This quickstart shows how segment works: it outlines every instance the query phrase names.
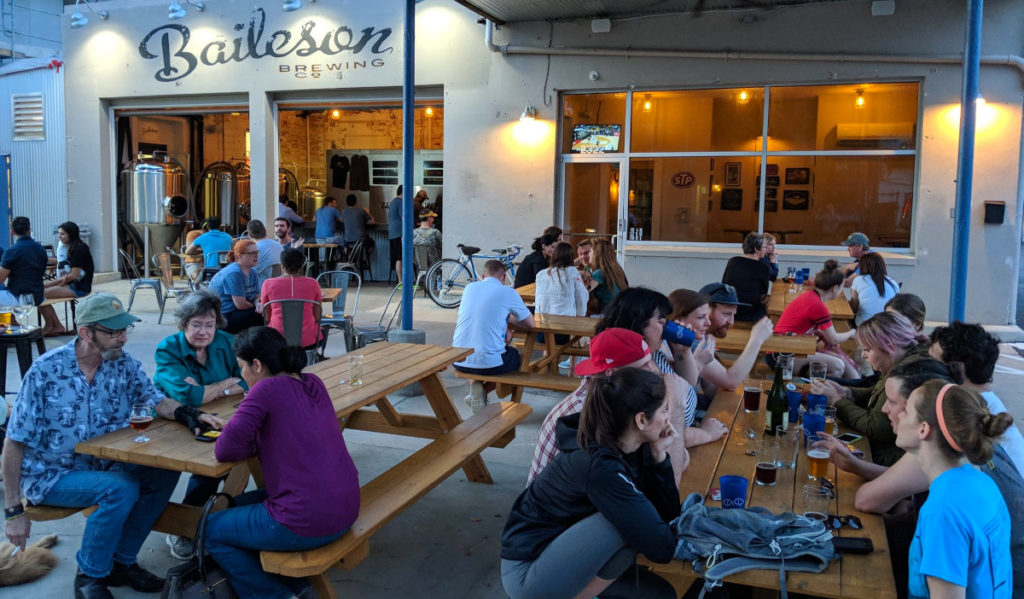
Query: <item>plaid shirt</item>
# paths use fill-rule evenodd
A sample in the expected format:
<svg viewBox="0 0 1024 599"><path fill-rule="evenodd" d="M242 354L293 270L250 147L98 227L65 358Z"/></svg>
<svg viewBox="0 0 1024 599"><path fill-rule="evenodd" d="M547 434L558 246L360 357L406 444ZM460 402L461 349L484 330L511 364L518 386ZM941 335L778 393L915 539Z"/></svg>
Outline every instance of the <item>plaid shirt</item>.
<svg viewBox="0 0 1024 599"><path fill-rule="evenodd" d="M559 418L581 412L589 386L590 377L583 377L578 388L561 401L550 411L543 421L527 480L528 487L540 473L555 456L558 452L556 433L556 423Z"/></svg>

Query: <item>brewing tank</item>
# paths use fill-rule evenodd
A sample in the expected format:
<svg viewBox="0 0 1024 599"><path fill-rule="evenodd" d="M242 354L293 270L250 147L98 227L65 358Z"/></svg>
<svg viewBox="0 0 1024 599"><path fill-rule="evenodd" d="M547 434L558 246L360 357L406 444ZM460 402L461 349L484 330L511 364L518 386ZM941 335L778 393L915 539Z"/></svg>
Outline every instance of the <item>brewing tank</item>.
<svg viewBox="0 0 1024 599"><path fill-rule="evenodd" d="M241 162L235 165L236 186L236 195L238 206L239 224L247 223L251 218L251 173L249 165L243 162Z"/></svg>
<svg viewBox="0 0 1024 599"><path fill-rule="evenodd" d="M169 248L175 249L191 207L189 186L184 168L177 160L164 154L148 155L140 153L121 173L124 192L127 198L128 222L145 246L148 231L149 246L151 255ZM150 257L146 256L147 266Z"/></svg>
<svg viewBox="0 0 1024 599"><path fill-rule="evenodd" d="M219 162L210 165L204 169L201 187L202 214L204 219L214 216L219 218L221 222L228 230L232 230L236 224L236 179L234 170L229 163Z"/></svg>
<svg viewBox="0 0 1024 599"><path fill-rule="evenodd" d="M300 199L298 203L300 210L300 214L307 219L311 219L317 210L323 203L326 194L315 187L307 186L300 189Z"/></svg>

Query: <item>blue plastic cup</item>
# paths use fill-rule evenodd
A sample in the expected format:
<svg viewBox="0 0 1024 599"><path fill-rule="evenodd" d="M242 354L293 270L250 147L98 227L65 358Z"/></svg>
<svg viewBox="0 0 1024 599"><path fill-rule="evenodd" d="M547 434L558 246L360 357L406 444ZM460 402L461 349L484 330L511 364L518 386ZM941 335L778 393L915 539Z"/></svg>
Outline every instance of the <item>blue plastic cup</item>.
<svg viewBox="0 0 1024 599"><path fill-rule="evenodd" d="M721 501L722 507L726 509L741 509L745 508L748 485L748 480L744 477L736 475L724 475L720 477Z"/></svg>
<svg viewBox="0 0 1024 599"><path fill-rule="evenodd" d="M827 407L827 396L820 394L814 394L808 393L806 397L807 409L808 412L812 412L819 406Z"/></svg>
<svg viewBox="0 0 1024 599"><path fill-rule="evenodd" d="M802 397L802 393L799 391L788 391L786 393L789 412L788 420L790 425L794 425L799 421L800 409Z"/></svg>
<svg viewBox="0 0 1024 599"><path fill-rule="evenodd" d="M669 320L665 324L662 337L667 341L688 347L692 346L695 339L695 335L694 331L683 326L673 321Z"/></svg>
<svg viewBox="0 0 1024 599"><path fill-rule="evenodd" d="M804 414L803 423L805 437L804 438L806 447L808 437L812 436L824 431L825 425L825 417L823 407L809 411Z"/></svg>
<svg viewBox="0 0 1024 599"><path fill-rule="evenodd" d="M802 268L803 277L805 281L809 281L811 276L810 268L809 267L806 267Z"/></svg>
<svg viewBox="0 0 1024 599"><path fill-rule="evenodd" d="M802 271L797 271L795 275L794 282L795 285L802 285L804 281L804 276Z"/></svg>

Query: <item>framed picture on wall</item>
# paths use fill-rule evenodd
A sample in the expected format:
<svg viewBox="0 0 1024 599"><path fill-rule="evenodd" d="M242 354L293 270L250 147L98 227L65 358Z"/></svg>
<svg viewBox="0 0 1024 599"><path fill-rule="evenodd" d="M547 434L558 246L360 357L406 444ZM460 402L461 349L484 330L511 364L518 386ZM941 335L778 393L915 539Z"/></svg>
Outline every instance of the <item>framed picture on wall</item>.
<svg viewBox="0 0 1024 599"><path fill-rule="evenodd" d="M765 189L765 199L777 199L778 195L778 189L775 187L769 187Z"/></svg>
<svg viewBox="0 0 1024 599"><path fill-rule="evenodd" d="M726 162L724 166L724 185L730 187L739 187L741 184L741 169L742 163L738 162Z"/></svg>
<svg viewBox="0 0 1024 599"><path fill-rule="evenodd" d="M766 187L778 187L780 184L780 180L779 176L766 175ZM755 185L759 187L761 183L761 178L758 174L755 181Z"/></svg>
<svg viewBox="0 0 1024 599"><path fill-rule="evenodd" d="M742 205L743 189L724 189L721 193L721 197L720 210L738 211L742 209Z"/></svg>
<svg viewBox="0 0 1024 599"><path fill-rule="evenodd" d="M766 193L765 204L765 212L778 212L778 200L769 198ZM755 202L754 208L756 213L760 211L760 207L758 202Z"/></svg>
<svg viewBox="0 0 1024 599"><path fill-rule="evenodd" d="M788 185L808 185L810 181L810 168L787 168L785 172L785 183Z"/></svg>
<svg viewBox="0 0 1024 599"><path fill-rule="evenodd" d="M809 209L809 192L806 190L798 190L786 189L783 193L783 210L801 210L805 211Z"/></svg>
<svg viewBox="0 0 1024 599"><path fill-rule="evenodd" d="M769 163L766 167L766 175L770 177L778 177L779 171L778 164Z"/></svg>

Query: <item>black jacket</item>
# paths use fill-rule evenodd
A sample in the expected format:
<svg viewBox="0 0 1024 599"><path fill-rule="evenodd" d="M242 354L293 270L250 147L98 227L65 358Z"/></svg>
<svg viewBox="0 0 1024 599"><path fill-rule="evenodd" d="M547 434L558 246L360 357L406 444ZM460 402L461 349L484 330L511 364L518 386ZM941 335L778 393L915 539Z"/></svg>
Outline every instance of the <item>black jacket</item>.
<svg viewBox="0 0 1024 599"><path fill-rule="evenodd" d="M548 267L548 259L543 255L541 251L537 250L527 255L516 270L516 274L514 284L516 288L535 283L537 274Z"/></svg>
<svg viewBox="0 0 1024 599"><path fill-rule="evenodd" d="M502 535L501 557L505 559L527 561L535 559L549 543L577 522L600 511L617 529L629 545L655 562L666 563L672 559L676 542L675 535L667 523L680 514L679 497L669 457L655 464L646 444L629 456L605 447L582 451L576 441L579 413L558 419L556 430L559 453L515 502Z"/></svg>

